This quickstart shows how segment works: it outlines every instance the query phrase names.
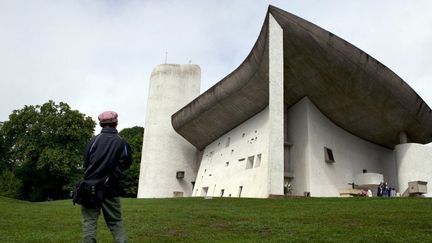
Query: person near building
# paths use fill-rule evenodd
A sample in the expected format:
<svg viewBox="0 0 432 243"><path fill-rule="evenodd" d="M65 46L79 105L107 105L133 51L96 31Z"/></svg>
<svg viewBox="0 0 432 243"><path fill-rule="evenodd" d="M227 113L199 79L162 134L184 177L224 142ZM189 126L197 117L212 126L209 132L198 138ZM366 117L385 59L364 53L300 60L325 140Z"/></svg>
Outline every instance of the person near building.
<svg viewBox="0 0 432 243"><path fill-rule="evenodd" d="M97 221L101 211L102 211L105 221L112 235L115 242L127 242L127 238L122 220L120 205L120 195L122 191L121 182L123 171L129 168L132 162L131 149L128 143L118 135L117 127L118 121L118 114L113 111L105 111L98 116L99 124L102 128L100 134L92 138L85 148L84 155L84 167L85 171L84 176L84 180L100 180L103 184L103 201L94 207L81 206L82 219L83 225L83 242L96 242Z"/></svg>

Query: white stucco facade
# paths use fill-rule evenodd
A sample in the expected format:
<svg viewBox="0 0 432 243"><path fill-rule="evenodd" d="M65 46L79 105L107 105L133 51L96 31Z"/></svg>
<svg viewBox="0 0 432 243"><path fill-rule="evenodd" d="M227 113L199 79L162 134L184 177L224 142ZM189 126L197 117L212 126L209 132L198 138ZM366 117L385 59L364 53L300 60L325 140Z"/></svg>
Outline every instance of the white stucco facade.
<svg viewBox="0 0 432 243"><path fill-rule="evenodd" d="M347 183L355 182L356 175L361 174L365 170L370 173L378 173L384 175L384 180L392 187L398 187L397 182L396 165L393 151L387 148L368 142L349 133L335 125L322 114L306 96L295 105L288 109L286 118L287 126L286 134L288 143L291 144L289 152L290 154L290 166L293 177L290 182L293 190L293 195L304 195L304 192L310 192L310 196L339 196L339 190L352 187ZM324 148L331 149L334 157L334 162L326 162Z"/></svg>
<svg viewBox="0 0 432 243"><path fill-rule="evenodd" d="M310 196L325 197L338 197L340 190L351 188L350 183L365 183L369 181L375 184L385 181L392 187L398 188L395 156L393 150L368 142L349 133L335 125L322 114L306 96L292 107L288 108L285 114L285 147L289 150L281 153L285 158L285 163L279 170L285 177L285 182L291 185L291 195L304 196L307 192ZM277 194L272 193L270 179L272 167L269 157L272 136L270 136L271 123L269 117L270 110L268 106L267 108L207 146L204 150L194 189L193 196L253 197L264 198ZM325 147L332 150L335 162L326 162L324 150ZM280 181L279 185L283 195L284 182Z"/></svg>
<svg viewBox="0 0 432 243"><path fill-rule="evenodd" d="M204 151L194 188L193 196L253 197L262 198L268 197L269 188L268 177L268 167L269 123L269 109L267 108L207 146Z"/></svg>
<svg viewBox="0 0 432 243"><path fill-rule="evenodd" d="M151 75L149 87L147 107L140 173L138 192L138 198L157 198L179 196L191 196L193 185L190 183L195 180L197 169L196 159L198 152L195 147L174 131L171 122L171 115L183 106L199 95L200 87L200 68L196 65L163 64L156 67L153 71ZM180 179L175 178L178 171L184 171L184 178Z"/></svg>

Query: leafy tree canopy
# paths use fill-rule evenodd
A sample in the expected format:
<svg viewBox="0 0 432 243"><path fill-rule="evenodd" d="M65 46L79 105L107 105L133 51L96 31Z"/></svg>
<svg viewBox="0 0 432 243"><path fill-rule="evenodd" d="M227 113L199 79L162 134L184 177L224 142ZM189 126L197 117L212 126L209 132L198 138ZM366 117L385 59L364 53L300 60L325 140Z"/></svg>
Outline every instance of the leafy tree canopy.
<svg viewBox="0 0 432 243"><path fill-rule="evenodd" d="M55 104L53 100L42 105L26 106L19 110L14 110L7 121L0 128L3 141L0 145L4 146L3 156L5 166L14 171L17 178L21 180L20 198L33 201L62 198L71 190L74 182L81 176L82 152L85 145L93 134L96 123L89 117L76 110L72 110L68 104L62 102Z"/></svg>
<svg viewBox="0 0 432 243"><path fill-rule="evenodd" d="M132 156L134 161L129 170L125 171L123 179L124 196L129 197L135 197L137 196L140 166L142 148L144 131L143 127L136 126L131 128L126 128L120 131L119 135L127 141L130 145L132 149Z"/></svg>

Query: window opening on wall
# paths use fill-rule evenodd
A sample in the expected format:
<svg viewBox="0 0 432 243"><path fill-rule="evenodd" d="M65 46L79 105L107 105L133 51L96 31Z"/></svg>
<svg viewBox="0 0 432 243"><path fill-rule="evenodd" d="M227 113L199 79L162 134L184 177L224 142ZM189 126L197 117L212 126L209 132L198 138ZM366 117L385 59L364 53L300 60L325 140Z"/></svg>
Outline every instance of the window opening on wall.
<svg viewBox="0 0 432 243"><path fill-rule="evenodd" d="M261 154L258 154L256 158L255 164L255 168L260 166L261 162Z"/></svg>
<svg viewBox="0 0 432 243"><path fill-rule="evenodd" d="M226 167L229 166L229 161L224 163L226 164L225 165Z"/></svg>
<svg viewBox="0 0 432 243"><path fill-rule="evenodd" d="M231 150L231 156L234 152L234 149Z"/></svg>
<svg viewBox="0 0 432 243"><path fill-rule="evenodd" d="M255 130L255 133L257 133L257 130Z"/></svg>
<svg viewBox="0 0 432 243"><path fill-rule="evenodd" d="M202 192L201 196L205 196L203 197L207 196L208 191L208 187L202 187Z"/></svg>
<svg viewBox="0 0 432 243"><path fill-rule="evenodd" d="M223 197L224 193L224 189L221 189L220 196L221 197Z"/></svg>
<svg viewBox="0 0 432 243"><path fill-rule="evenodd" d="M228 137L226 142L225 147L228 147L230 144L230 137Z"/></svg>
<svg viewBox="0 0 432 243"><path fill-rule="evenodd" d="M242 158L238 160L240 162L245 160L245 158Z"/></svg>
<svg viewBox="0 0 432 243"><path fill-rule="evenodd" d="M247 158L246 169L250 169L253 168L254 156L251 156Z"/></svg>
<svg viewBox="0 0 432 243"><path fill-rule="evenodd" d="M220 144L222 143L218 142L218 146L220 146Z"/></svg>
<svg viewBox="0 0 432 243"><path fill-rule="evenodd" d="M330 148L324 147L325 159L326 162L333 163L335 162L332 150Z"/></svg>
<svg viewBox="0 0 432 243"><path fill-rule="evenodd" d="M177 171L176 174L176 179L183 179L185 176L185 172L183 171Z"/></svg>
<svg viewBox="0 0 432 243"><path fill-rule="evenodd" d="M240 198L242 193L243 186L240 186L239 189L238 197Z"/></svg>
<svg viewBox="0 0 432 243"><path fill-rule="evenodd" d="M245 137L245 133L242 133L242 138Z"/></svg>
<svg viewBox="0 0 432 243"><path fill-rule="evenodd" d="M212 162L213 152L214 151L210 152L208 159L208 162L211 163Z"/></svg>

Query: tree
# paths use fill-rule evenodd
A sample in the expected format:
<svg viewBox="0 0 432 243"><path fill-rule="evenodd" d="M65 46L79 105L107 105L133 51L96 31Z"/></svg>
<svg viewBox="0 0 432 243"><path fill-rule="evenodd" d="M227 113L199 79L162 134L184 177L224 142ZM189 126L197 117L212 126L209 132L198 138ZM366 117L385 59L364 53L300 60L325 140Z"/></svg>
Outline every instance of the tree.
<svg viewBox="0 0 432 243"><path fill-rule="evenodd" d="M19 189L22 185L20 180L16 177L12 170L8 169L4 169L0 174L0 196L15 198L19 196Z"/></svg>
<svg viewBox="0 0 432 243"><path fill-rule="evenodd" d="M6 157L6 148L4 140L4 138L2 130L3 122L0 122L0 171L4 171L6 168L5 155Z"/></svg>
<svg viewBox="0 0 432 243"><path fill-rule="evenodd" d="M144 131L143 127L136 126L131 128L126 128L120 131L119 135L127 141L130 145L132 149L132 157L134 161L129 170L125 171L123 179L123 184L124 192L123 196L128 197L135 197L137 196L140 166L142 148Z"/></svg>
<svg viewBox="0 0 432 243"><path fill-rule="evenodd" d="M82 152L84 147L93 134L96 123L90 118L76 110L72 110L68 104L61 102L57 105L52 100L42 105L31 105L15 111L9 116L9 120L3 123L1 130L3 137L6 150L5 154L6 164L14 173L21 183L20 196L23 199L34 201L46 200L48 198L57 199L66 197L76 181L82 176L82 161L83 157Z"/></svg>

